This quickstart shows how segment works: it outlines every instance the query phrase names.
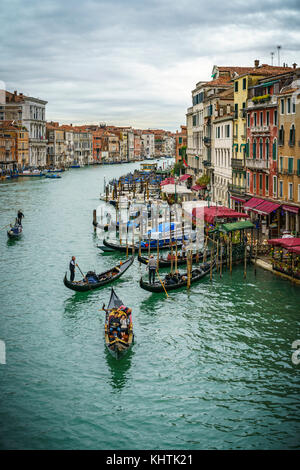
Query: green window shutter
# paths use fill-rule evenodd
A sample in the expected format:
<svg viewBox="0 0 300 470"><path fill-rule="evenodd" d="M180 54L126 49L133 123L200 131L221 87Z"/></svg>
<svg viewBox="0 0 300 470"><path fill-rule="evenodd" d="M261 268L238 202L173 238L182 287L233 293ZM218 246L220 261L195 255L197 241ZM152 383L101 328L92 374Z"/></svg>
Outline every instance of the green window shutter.
<svg viewBox="0 0 300 470"><path fill-rule="evenodd" d="M253 142L253 159L256 159L256 142Z"/></svg>
<svg viewBox="0 0 300 470"><path fill-rule="evenodd" d="M298 159L297 162L297 175L300 176L300 159Z"/></svg>
<svg viewBox="0 0 300 470"><path fill-rule="evenodd" d="M276 142L277 141L273 142L273 149L272 156L274 161L276 161L277 157L277 149Z"/></svg>
<svg viewBox="0 0 300 470"><path fill-rule="evenodd" d="M288 173L292 173L293 171L293 158L288 158Z"/></svg>

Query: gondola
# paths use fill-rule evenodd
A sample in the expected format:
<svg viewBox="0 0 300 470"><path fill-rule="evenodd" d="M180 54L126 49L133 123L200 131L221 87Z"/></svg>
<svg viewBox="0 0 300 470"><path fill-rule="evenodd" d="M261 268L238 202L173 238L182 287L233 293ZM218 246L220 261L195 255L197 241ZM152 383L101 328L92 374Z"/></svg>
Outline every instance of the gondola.
<svg viewBox="0 0 300 470"><path fill-rule="evenodd" d="M109 248L120 251L125 252L126 252L127 248L125 244L121 245L117 243L111 242L106 241L108 240L103 239L103 245ZM159 249L171 249L171 245L167 242L160 241L159 244ZM150 251L156 251L157 249L157 241L155 240L151 240L150 243ZM142 242L141 248L140 248L142 252L148 252L149 250L148 242ZM137 252L139 249L139 245L135 243L134 247ZM177 241L177 247L180 248L182 244L181 242ZM128 249L132 248L132 245L128 244ZM174 241L173 246L174 247L175 246L175 242Z"/></svg>
<svg viewBox="0 0 300 470"><path fill-rule="evenodd" d="M79 281L71 281L67 279L67 273L65 274L64 281L65 286L71 289L76 291L83 292L91 290L96 289L109 283L121 277L134 261L134 255L132 257L110 269L98 275L90 270L87 274L86 277Z"/></svg>
<svg viewBox="0 0 300 470"><path fill-rule="evenodd" d="M211 264L209 263L204 263L197 268L191 271L191 278L190 283L192 284L198 281L205 276L210 272ZM154 284L144 281L142 277L140 280L140 287L147 291L159 293L157 292L164 292L164 289L160 281L158 279ZM163 281L166 292L167 291L175 290L185 286L187 286L187 273L183 273L180 277L184 276L185 279L173 284ZM212 268L216 265L214 262Z"/></svg>
<svg viewBox="0 0 300 470"><path fill-rule="evenodd" d="M22 227L21 225L16 223L13 227L12 225L11 227L7 232L8 237L11 239L19 239L22 234Z"/></svg>
<svg viewBox="0 0 300 470"><path fill-rule="evenodd" d="M111 289L111 294L109 302L107 307L105 310L105 304L103 307L106 313L105 322L105 343L107 348L111 355L117 359L121 359L131 348L134 341L132 318L131 313L126 314L126 308L120 298L115 293L114 289ZM122 311L128 319L128 325L127 332L125 329L125 340L121 339L118 335L118 331L114 327L112 322L111 324L111 314L117 310Z"/></svg>
<svg viewBox="0 0 300 470"><path fill-rule="evenodd" d="M166 267L170 267L171 265L171 261L166 258L161 257L160 259L159 257L159 267L163 268ZM200 252L198 254L194 252L192 259L193 262L198 262L203 260L203 254L204 253ZM147 265L149 261L148 257L138 255L138 261L142 263L143 264ZM178 257L177 261L177 265L185 265L187 262L187 258L185 257ZM173 267L175 264L175 256L173 253ZM210 251L208 249L207 254L208 259L210 255Z"/></svg>

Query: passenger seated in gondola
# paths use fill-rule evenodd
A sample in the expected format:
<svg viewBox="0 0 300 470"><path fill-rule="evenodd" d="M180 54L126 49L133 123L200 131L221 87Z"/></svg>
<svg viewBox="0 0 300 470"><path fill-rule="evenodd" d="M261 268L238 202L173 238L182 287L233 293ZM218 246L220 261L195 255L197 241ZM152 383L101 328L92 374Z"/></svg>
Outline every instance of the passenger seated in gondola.
<svg viewBox="0 0 300 470"><path fill-rule="evenodd" d="M121 315L120 322L121 334L127 331L128 323L127 319L125 314L124 313Z"/></svg>
<svg viewBox="0 0 300 470"><path fill-rule="evenodd" d="M128 342L128 338L129 338L128 334L124 331L121 331L121 340L125 342Z"/></svg>

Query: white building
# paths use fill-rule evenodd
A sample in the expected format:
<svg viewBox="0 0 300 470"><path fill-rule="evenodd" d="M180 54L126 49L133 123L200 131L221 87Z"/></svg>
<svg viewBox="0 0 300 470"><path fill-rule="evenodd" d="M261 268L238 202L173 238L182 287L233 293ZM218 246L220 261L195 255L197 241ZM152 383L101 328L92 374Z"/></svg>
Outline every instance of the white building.
<svg viewBox="0 0 300 470"><path fill-rule="evenodd" d="M146 158L147 157L151 157L151 158L155 156L155 137L153 133L143 131L142 135L141 136L141 155Z"/></svg>
<svg viewBox="0 0 300 470"><path fill-rule="evenodd" d="M212 163L214 170L214 180L212 198L213 201L224 206L230 206L229 200L228 185L232 183L232 168L231 164L233 139L233 114L230 109L230 104L227 108L228 113L223 114L224 108L220 108L218 115L213 122L214 145L212 155Z"/></svg>
<svg viewBox="0 0 300 470"><path fill-rule="evenodd" d="M45 113L47 101L32 97L25 96L21 93L18 95L16 90L14 93L6 92L6 102L1 104L5 107L4 113L1 114L2 119L9 120L15 120L26 127L29 132L29 165L36 167L45 167L46 165L47 142L46 137L46 126Z"/></svg>

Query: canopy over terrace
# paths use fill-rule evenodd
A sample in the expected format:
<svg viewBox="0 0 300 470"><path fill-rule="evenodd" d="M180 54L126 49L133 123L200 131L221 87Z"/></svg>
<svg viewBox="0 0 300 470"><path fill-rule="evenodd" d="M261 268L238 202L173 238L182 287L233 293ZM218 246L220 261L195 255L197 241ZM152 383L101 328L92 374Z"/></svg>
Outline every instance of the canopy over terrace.
<svg viewBox="0 0 300 470"><path fill-rule="evenodd" d="M271 245L280 246L284 248L288 249L299 246L300 248L300 238L280 238L278 239L272 239L268 240L268 243Z"/></svg>
<svg viewBox="0 0 300 470"><path fill-rule="evenodd" d="M184 181L192 177L193 176L189 174L185 174L181 176L180 176L179 180L182 181Z"/></svg>
<svg viewBox="0 0 300 470"><path fill-rule="evenodd" d="M184 186L172 184L168 184L163 187L162 192L169 194L193 194L193 192L189 189Z"/></svg>
<svg viewBox="0 0 300 470"><path fill-rule="evenodd" d="M196 219L205 220L205 222L213 224L215 223L215 219L219 218L224 219L247 218L250 216L246 213L238 212L229 208L221 206L210 206L212 207L197 208L193 209L192 215Z"/></svg>
<svg viewBox="0 0 300 470"><path fill-rule="evenodd" d="M242 230L252 229L256 226L249 221L240 221L238 222L222 224L219 228L218 226L218 230L222 232L227 233L235 231Z"/></svg>
<svg viewBox="0 0 300 470"><path fill-rule="evenodd" d="M280 206L280 204L275 203L271 201L263 200L265 199L257 198L253 197L243 205L245 210L250 210L259 214L264 215L268 215L272 212L277 210Z"/></svg>

